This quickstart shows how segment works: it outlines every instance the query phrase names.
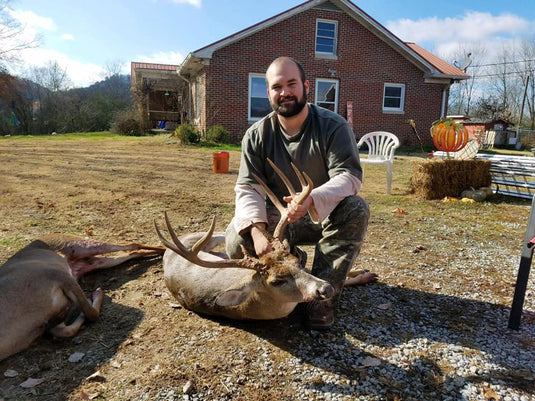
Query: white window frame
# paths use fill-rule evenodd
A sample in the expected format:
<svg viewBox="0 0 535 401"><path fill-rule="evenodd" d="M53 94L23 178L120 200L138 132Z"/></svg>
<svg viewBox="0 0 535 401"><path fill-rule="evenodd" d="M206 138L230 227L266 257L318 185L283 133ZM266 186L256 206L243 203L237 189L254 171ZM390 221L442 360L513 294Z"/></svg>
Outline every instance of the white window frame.
<svg viewBox="0 0 535 401"><path fill-rule="evenodd" d="M404 104L406 88L405 84L393 83L386 83L384 84L382 104L382 109L384 113L404 113ZM386 92L387 88L397 88L401 89L399 100L400 102L399 107L391 107L385 106L386 96Z"/></svg>
<svg viewBox="0 0 535 401"><path fill-rule="evenodd" d="M316 78L315 83L315 104L319 106L321 102L322 103L330 103L334 104L334 112L337 113L338 111L339 88L339 80L335 79L320 78ZM335 84L335 97L334 102L329 102L319 99L318 98L319 92L318 87L319 89L319 82L324 83Z"/></svg>
<svg viewBox="0 0 535 401"><path fill-rule="evenodd" d="M338 31L338 21L334 20L320 19L316 19L315 43L315 52L316 56L326 58L337 58ZM332 52L317 51L318 42L318 38L322 37L318 34L319 28L319 23L325 23L334 25L334 36L332 39L333 41L333 48Z"/></svg>
<svg viewBox="0 0 535 401"><path fill-rule="evenodd" d="M253 73L249 73L248 86L248 120L251 121L257 121L264 117L265 116L251 116L252 107L251 106L253 94L253 83L252 85L253 79L261 78L264 83L265 81L265 74ZM269 99L267 91L267 85L266 83L265 97L268 101L269 104ZM271 107L270 110L271 112Z"/></svg>

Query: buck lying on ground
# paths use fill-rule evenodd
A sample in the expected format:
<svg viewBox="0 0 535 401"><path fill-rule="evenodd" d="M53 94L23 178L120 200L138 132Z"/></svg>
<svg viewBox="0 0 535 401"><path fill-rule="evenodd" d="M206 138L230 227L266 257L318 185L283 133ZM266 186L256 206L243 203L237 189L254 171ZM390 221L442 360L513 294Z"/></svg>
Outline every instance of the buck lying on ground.
<svg viewBox="0 0 535 401"><path fill-rule="evenodd" d="M93 292L91 302L87 299L76 279L89 271L113 267L131 259L162 254L166 248L160 247L152 247L138 244L118 245L90 240L68 235L52 234L32 242L7 260L0 270L0 361L28 347L47 330L57 337L71 337L77 333L85 319L93 321L98 319L103 298L103 291L99 288ZM75 311L80 315L71 323L65 322ZM114 252L121 253L108 256L101 256Z"/></svg>
<svg viewBox="0 0 535 401"><path fill-rule="evenodd" d="M312 275L303 269L299 259L290 253L288 244L283 239L283 233L287 223L286 210L272 192L256 175L256 180L263 186L271 200L281 213L281 218L272 236L264 232L274 250L258 259L246 253L244 259L230 259L224 254L212 252L218 245L225 243L224 233L214 235L215 217L208 232L191 234L178 237L172 227L166 212L165 215L166 226L172 241L165 238L155 221L155 227L159 237L167 248L163 258L164 277L166 286L183 307L199 313L236 319L276 319L285 317L291 313L298 303L311 301L315 299L330 299L334 294L334 289L329 283ZM302 191L297 195L288 180L277 167L271 164L283 181L296 201L300 204L309 196L313 188L311 180L306 173L302 174L292 165L302 185ZM375 274L359 271L349 284L358 284L370 282L376 278Z"/></svg>

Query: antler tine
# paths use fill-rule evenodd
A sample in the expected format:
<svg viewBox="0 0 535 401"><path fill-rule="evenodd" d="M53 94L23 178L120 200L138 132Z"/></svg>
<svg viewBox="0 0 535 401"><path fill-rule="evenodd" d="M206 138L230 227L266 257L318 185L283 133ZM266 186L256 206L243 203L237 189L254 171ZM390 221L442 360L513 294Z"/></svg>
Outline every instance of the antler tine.
<svg viewBox="0 0 535 401"><path fill-rule="evenodd" d="M292 196L295 196L296 192L293 186L290 181L284 173L272 162L270 158L266 158L268 162L274 170L284 183L287 188ZM296 173L302 185L301 177L302 179L302 177L299 171L295 165L291 161L291 165L293 169Z"/></svg>
<svg viewBox="0 0 535 401"><path fill-rule="evenodd" d="M267 159L268 162L279 176L286 186L289 191L291 195L297 203L301 204L301 202L309 196L313 188L313 183L311 179L306 172L301 173L298 169L293 162L290 163L292 168L296 174L299 180L302 187L301 193L298 196L293 186L285 174L268 158Z"/></svg>
<svg viewBox="0 0 535 401"><path fill-rule="evenodd" d="M313 183L310 177L305 172L301 173L293 163L291 163L292 168L296 174L301 184L302 188L301 194L297 195L293 186L285 174L267 157L268 162L286 186L291 195L298 204L301 204L310 194L313 188ZM274 231L274 237L282 242L282 236L285 228L288 223L287 218L287 210L281 203L275 195L259 177L253 173L251 174L264 189L272 202L277 208L281 214L281 218Z"/></svg>
<svg viewBox="0 0 535 401"><path fill-rule="evenodd" d="M158 236L163 244L168 248L174 251L175 253L180 254L187 253L187 249L178 241L178 244L176 245L172 243L165 238L160 230L156 220L154 220L153 223Z"/></svg>
<svg viewBox="0 0 535 401"><path fill-rule="evenodd" d="M258 271L262 271L263 267L258 261L252 258L234 259L222 259L215 261L204 260L198 257L199 251L211 240L215 227L215 216L213 217L209 231L205 234L192 246L191 250L186 248L179 239L172 227L171 223L166 212L164 212L167 229L173 241L172 243L163 236L155 220L154 224L157 234L164 245L185 259L201 267L214 268L245 268Z"/></svg>
<svg viewBox="0 0 535 401"><path fill-rule="evenodd" d="M281 214L281 215L286 212L285 208L281 203L276 196L268 186L263 182L261 178L254 173L251 173L256 180L263 188L266 192L267 195L272 202L277 208Z"/></svg>
<svg viewBox="0 0 535 401"><path fill-rule="evenodd" d="M191 248L191 252L197 255L200 250L209 242L213 234L215 227L215 220L217 219L213 216L210 227L207 233L200 238ZM176 234L171 225L167 212L164 212L165 219L168 231L172 238L174 243L181 247L184 251L189 252L183 245L178 238Z"/></svg>

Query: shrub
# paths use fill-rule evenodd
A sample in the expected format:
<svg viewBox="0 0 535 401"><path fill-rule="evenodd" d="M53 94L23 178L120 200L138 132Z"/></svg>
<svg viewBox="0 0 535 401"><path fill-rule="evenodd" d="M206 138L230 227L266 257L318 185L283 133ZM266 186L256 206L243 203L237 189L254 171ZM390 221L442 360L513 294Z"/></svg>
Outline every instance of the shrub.
<svg viewBox="0 0 535 401"><path fill-rule="evenodd" d="M111 132L121 135L132 136L140 135L144 132L141 127L141 123L138 114L133 110L125 110L116 114L116 115L112 122L111 128Z"/></svg>
<svg viewBox="0 0 535 401"><path fill-rule="evenodd" d="M200 142L201 136L198 130L193 125L189 124L180 124L173 133L173 136L178 138L179 141L184 144L195 144Z"/></svg>
<svg viewBox="0 0 535 401"><path fill-rule="evenodd" d="M215 125L210 128L207 132L206 136L207 141L217 143L228 143L230 138L230 132L226 130L223 126L219 125Z"/></svg>

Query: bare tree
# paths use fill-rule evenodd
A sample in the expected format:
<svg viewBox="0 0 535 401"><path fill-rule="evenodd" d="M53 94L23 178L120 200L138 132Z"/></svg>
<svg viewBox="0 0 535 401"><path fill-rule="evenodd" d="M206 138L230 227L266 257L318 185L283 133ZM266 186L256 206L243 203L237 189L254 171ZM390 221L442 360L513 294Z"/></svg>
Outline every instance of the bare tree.
<svg viewBox="0 0 535 401"><path fill-rule="evenodd" d="M106 62L105 68L104 79L119 75L121 75L122 67L123 63L117 60L110 60Z"/></svg>
<svg viewBox="0 0 535 401"><path fill-rule="evenodd" d="M30 48L37 47L41 41L39 37L29 40L23 36L24 27L12 16L11 9L9 6L10 0L0 0L0 71L6 70L8 66L16 63L20 61L20 55L21 51Z"/></svg>
<svg viewBox="0 0 535 401"><path fill-rule="evenodd" d="M447 59L453 59L452 63L463 70L470 75L469 79L461 81L453 85L450 90L450 97L449 106L450 114L467 115L471 115L474 103L481 91L481 83L480 76L483 70L484 58L487 50L481 45L472 46L460 45L456 52Z"/></svg>
<svg viewBox="0 0 535 401"><path fill-rule="evenodd" d="M51 61L42 67L31 67L28 73L28 77L32 82L36 83L35 90L32 96L35 101L35 126L38 134L47 134L53 132L63 132L66 127L64 120L62 111L68 109L70 105L65 94L65 90L70 86L70 81L67 74L66 69L61 67L57 61Z"/></svg>
<svg viewBox="0 0 535 401"><path fill-rule="evenodd" d="M498 102L499 107L503 110L502 118L513 122L518 114L518 101L521 94L521 84L519 85L518 75L515 71L515 67L516 51L514 47L509 47L503 46L500 53L489 67L489 75L490 81L489 92Z"/></svg>
<svg viewBox="0 0 535 401"><path fill-rule="evenodd" d="M58 92L67 89L71 83L69 76L68 76L66 68L61 67L57 61L49 61L44 67L32 67L30 70L30 77L34 83L35 82L52 92Z"/></svg>

